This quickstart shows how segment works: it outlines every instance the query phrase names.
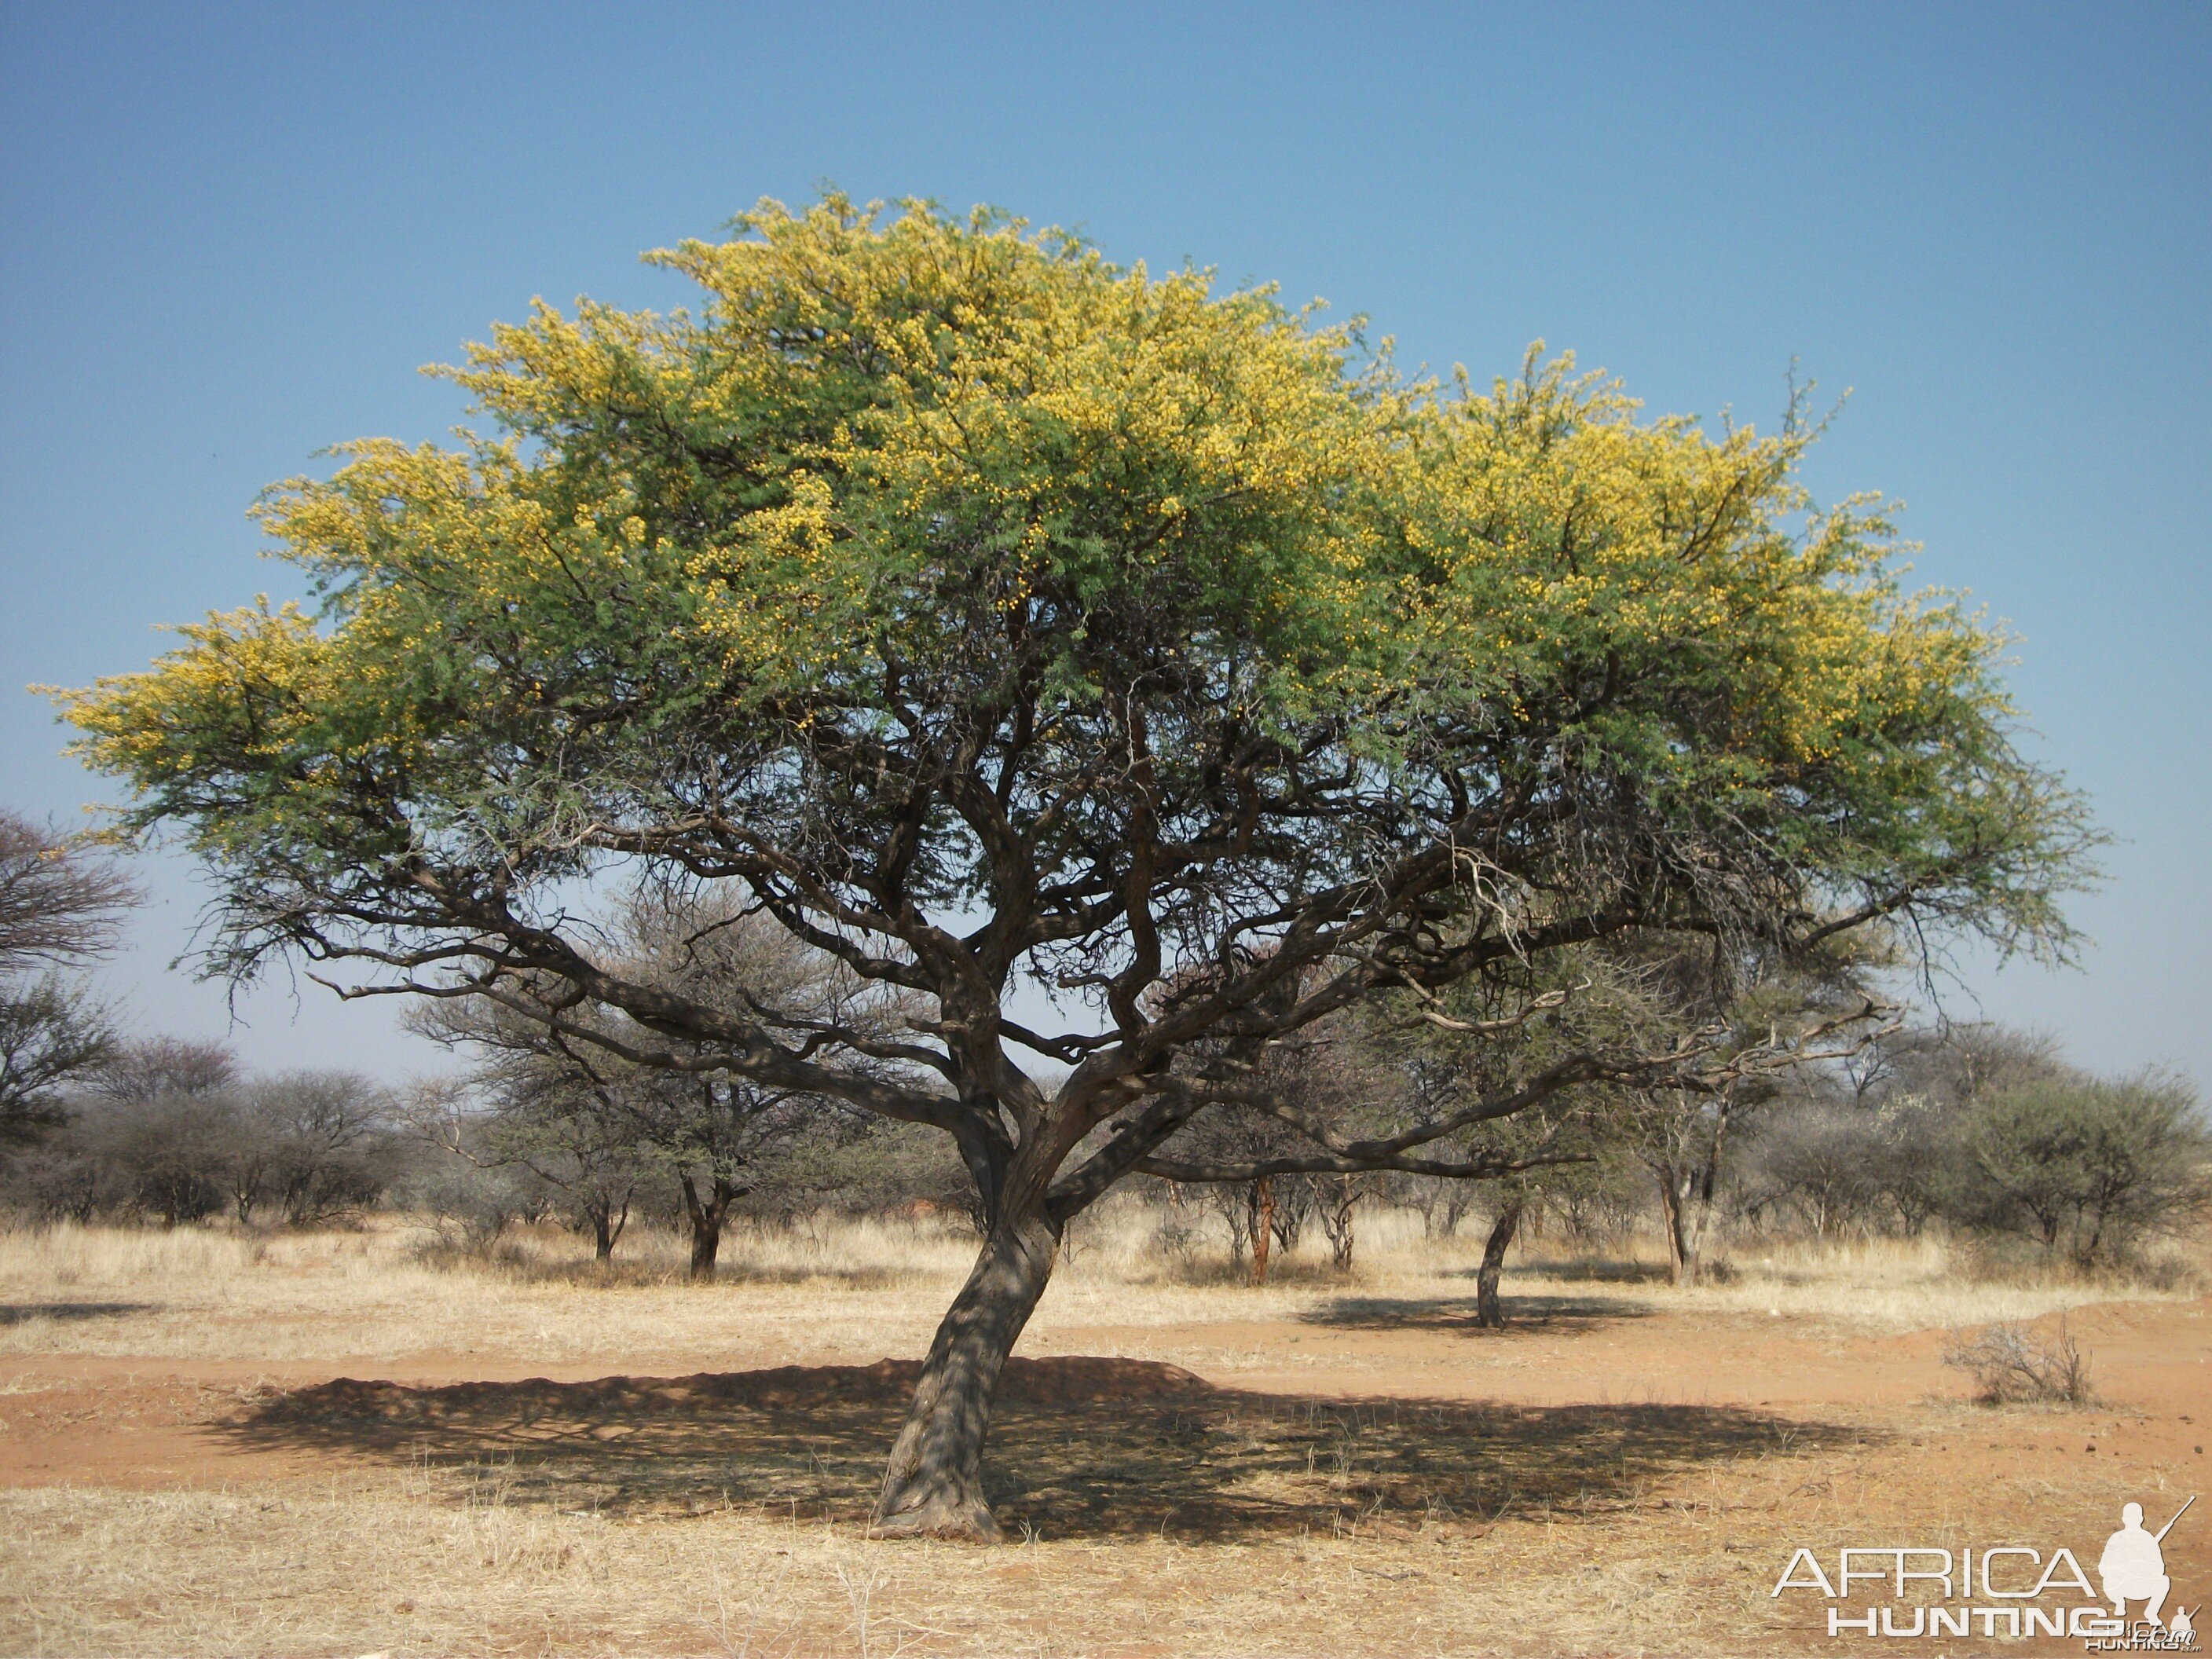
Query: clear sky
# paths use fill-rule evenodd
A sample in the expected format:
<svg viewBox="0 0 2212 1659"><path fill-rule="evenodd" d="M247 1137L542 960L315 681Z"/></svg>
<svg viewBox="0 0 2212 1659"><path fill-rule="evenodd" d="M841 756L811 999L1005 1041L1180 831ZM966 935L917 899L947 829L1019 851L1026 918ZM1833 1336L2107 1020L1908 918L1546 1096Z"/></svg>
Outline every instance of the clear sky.
<svg viewBox="0 0 2212 1659"><path fill-rule="evenodd" d="M414 373L541 296L665 307L684 295L635 254L717 227L764 193L798 204L827 179L860 197L931 196L1082 228L1120 261L1196 262L1370 316L1409 363L1506 373L1535 337L1620 375L1650 409L1772 424L1791 367L1851 400L1811 464L1818 494L1877 488L1905 501L1921 580L1968 588L2021 635L2014 682L2045 755L2088 791L2114 835L2110 881L2074 912L2096 943L2070 975L1966 959L1949 1006L2046 1027L2100 1068L2172 1060L2212 1084L2211 744L2212 6L902 6L0 5L0 689L137 668L161 646L152 625L299 589L289 568L261 562L244 511L264 483L318 466L322 446L362 434L433 439L462 417L456 393ZM388 1005L342 1006L306 983L246 998L234 1039L253 1064L349 1063L394 1077L434 1062L392 1031ZM167 967L189 938L196 889L166 866L131 952L107 975L143 1030L221 1035L224 997ZM68 821L107 789L67 762L44 702L0 690L0 802Z"/></svg>

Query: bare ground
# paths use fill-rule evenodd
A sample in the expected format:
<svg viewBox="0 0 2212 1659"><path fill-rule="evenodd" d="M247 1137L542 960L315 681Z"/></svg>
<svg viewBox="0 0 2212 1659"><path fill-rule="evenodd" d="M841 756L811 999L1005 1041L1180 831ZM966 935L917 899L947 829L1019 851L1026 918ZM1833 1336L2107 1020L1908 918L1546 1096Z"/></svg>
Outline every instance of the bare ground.
<svg viewBox="0 0 2212 1659"><path fill-rule="evenodd" d="M1018 1544L868 1544L861 1528L880 1459L961 1252L958 1242L838 1237L780 1264L764 1240L738 1282L695 1291L639 1269L596 1283L551 1245L500 1272L423 1268L389 1235L264 1243L85 1237L0 1242L0 1643L17 1653L1305 1654L1732 1652L1829 1647L1817 1598L1768 1594L1795 1547L2064 1541L2088 1563L2130 1498L2160 1519L2208 1481L2212 1299L1946 1285L1924 1255L1778 1262L1730 1285L1674 1291L1629 1266L1509 1273L1510 1330L1476 1328L1464 1261L1408 1243L1343 1281L1307 1269L1265 1291L1146 1275L1138 1249L1078 1251L1008 1376L993 1441L994 1501ZM2104 1404L2089 1411L1973 1407L1941 1355L1949 1328L2033 1312L2041 1297L2093 1355ZM2212 1600L2212 1517L2177 1528L2166 1550L2182 1605Z"/></svg>

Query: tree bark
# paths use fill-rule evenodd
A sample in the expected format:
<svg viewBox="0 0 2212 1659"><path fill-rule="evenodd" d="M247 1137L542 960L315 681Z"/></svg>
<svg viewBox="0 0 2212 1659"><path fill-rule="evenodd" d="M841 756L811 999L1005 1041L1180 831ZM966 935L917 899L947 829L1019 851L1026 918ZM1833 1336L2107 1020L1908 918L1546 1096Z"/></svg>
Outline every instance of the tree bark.
<svg viewBox="0 0 2212 1659"><path fill-rule="evenodd" d="M938 1329L906 1419L891 1452L871 1534L877 1537L945 1535L994 1540L1000 1535L982 1489L982 1457L995 1387L1008 1356L1047 1285L1060 1245L1059 1229L1035 1212L1002 1218L988 1233L969 1279Z"/></svg>
<svg viewBox="0 0 2212 1659"><path fill-rule="evenodd" d="M1490 1328L1502 1328L1504 1323L1498 1287L1504 1257L1513 1239L1525 1208L1525 1195L1516 1194L1508 1197L1501 1208L1488 1235L1477 1279L1477 1325Z"/></svg>
<svg viewBox="0 0 2212 1659"><path fill-rule="evenodd" d="M629 1198L625 1196L618 1208L610 1201L601 1201L592 1207L590 1214L593 1228L596 1261L604 1263L611 1261L614 1247L626 1226L629 1205ZM710 1257L709 1272L711 1275L712 1264Z"/></svg>
<svg viewBox="0 0 2212 1659"><path fill-rule="evenodd" d="M689 1170L678 1176L691 1232L689 1277L695 1281L710 1281L714 1278L722 1230L729 1206L742 1189L717 1176L712 1181L708 1197L702 1197Z"/></svg>
<svg viewBox="0 0 2212 1659"><path fill-rule="evenodd" d="M1355 1243L1355 1208L1363 1193L1354 1176L1346 1176L1336 1177L1337 1183L1322 1203L1322 1222L1324 1232L1331 1245L1333 1266L1340 1271L1348 1271L1352 1264Z"/></svg>
<svg viewBox="0 0 2212 1659"><path fill-rule="evenodd" d="M1668 1256L1668 1283L1683 1284L1693 1267L1693 1258L1685 1234L1685 1216L1679 1175L1671 1164L1662 1164L1656 1170Z"/></svg>
<svg viewBox="0 0 2212 1659"><path fill-rule="evenodd" d="M1250 1211L1252 1218L1253 1259L1251 1282L1255 1286L1264 1285L1267 1277L1276 1210L1271 1179L1263 1176L1254 1182L1250 1193Z"/></svg>

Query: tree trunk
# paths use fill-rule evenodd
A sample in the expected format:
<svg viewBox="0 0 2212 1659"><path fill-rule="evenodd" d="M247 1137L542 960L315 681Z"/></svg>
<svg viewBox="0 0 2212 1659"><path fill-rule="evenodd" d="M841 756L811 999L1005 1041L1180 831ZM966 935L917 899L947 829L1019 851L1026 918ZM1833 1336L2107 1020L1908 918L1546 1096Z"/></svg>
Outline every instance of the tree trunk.
<svg viewBox="0 0 2212 1659"><path fill-rule="evenodd" d="M611 1200L604 1200L593 1205L589 1214L593 1228L596 1260L602 1263L611 1262L613 1248L626 1227L630 1200L626 1194L618 1206ZM712 1274L711 1252L708 1272Z"/></svg>
<svg viewBox="0 0 2212 1659"><path fill-rule="evenodd" d="M1702 1164L1693 1172L1678 1224L1681 1234L1681 1259L1685 1273L1693 1283L1703 1276L1720 1171L1735 1102L1732 1097L1723 1097L1715 1113Z"/></svg>
<svg viewBox="0 0 2212 1659"><path fill-rule="evenodd" d="M879 1538L932 1534L995 1540L1000 1532L984 1495L981 1469L992 1401L1003 1365L1047 1285L1060 1245L1059 1231L1039 1214L1003 1218L987 1237L973 1271L938 1329L905 1423L891 1451L871 1534Z"/></svg>
<svg viewBox="0 0 2212 1659"><path fill-rule="evenodd" d="M689 1277L695 1281L711 1281L714 1277L723 1225L731 1204L742 1190L718 1176L712 1180L709 1196L702 1199L688 1170L678 1176L691 1232Z"/></svg>
<svg viewBox="0 0 2212 1659"><path fill-rule="evenodd" d="M1696 1283L1705 1272L1707 1239L1713 1210L1715 1172L1710 1165L1693 1182L1692 1192L1678 1211L1678 1225L1681 1235L1680 1258L1687 1281Z"/></svg>
<svg viewBox="0 0 2212 1659"><path fill-rule="evenodd" d="M1685 1233L1685 1217L1680 1177L1672 1164L1663 1164L1656 1169L1662 1202L1663 1224L1668 1252L1668 1283L1681 1285L1693 1268L1694 1259Z"/></svg>
<svg viewBox="0 0 2212 1659"><path fill-rule="evenodd" d="M1444 1206L1443 1236L1449 1238L1456 1237L1460 1224L1474 1202L1473 1194L1464 1182L1451 1182Z"/></svg>
<svg viewBox="0 0 2212 1659"><path fill-rule="evenodd" d="M1352 1176L1337 1176L1337 1186L1328 1190L1322 1203L1322 1223L1325 1235L1331 1245L1333 1266L1340 1271L1348 1271L1352 1264L1355 1242L1355 1208L1363 1192Z"/></svg>
<svg viewBox="0 0 2212 1659"><path fill-rule="evenodd" d="M1253 1182L1249 1199L1252 1219L1253 1259L1251 1282L1256 1287L1266 1283L1276 1210L1272 1182L1264 1176Z"/></svg>
<svg viewBox="0 0 2212 1659"><path fill-rule="evenodd" d="M1477 1279L1477 1325L1484 1328L1502 1328L1504 1324L1498 1290L1503 1260L1518 1227L1526 1205L1526 1196L1516 1193L1506 1199L1489 1233Z"/></svg>

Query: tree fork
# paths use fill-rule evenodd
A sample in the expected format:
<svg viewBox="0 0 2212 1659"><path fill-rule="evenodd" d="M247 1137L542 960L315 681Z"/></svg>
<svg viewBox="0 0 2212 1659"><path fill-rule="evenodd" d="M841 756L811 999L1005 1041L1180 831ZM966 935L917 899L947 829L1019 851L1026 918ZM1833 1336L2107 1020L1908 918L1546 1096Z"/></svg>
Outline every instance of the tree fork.
<svg viewBox="0 0 2212 1659"><path fill-rule="evenodd" d="M715 1277L721 1236L730 1206L742 1190L718 1176L711 1178L710 1196L702 1200L689 1171L679 1174L679 1184L691 1231L689 1276L694 1282L711 1282Z"/></svg>

